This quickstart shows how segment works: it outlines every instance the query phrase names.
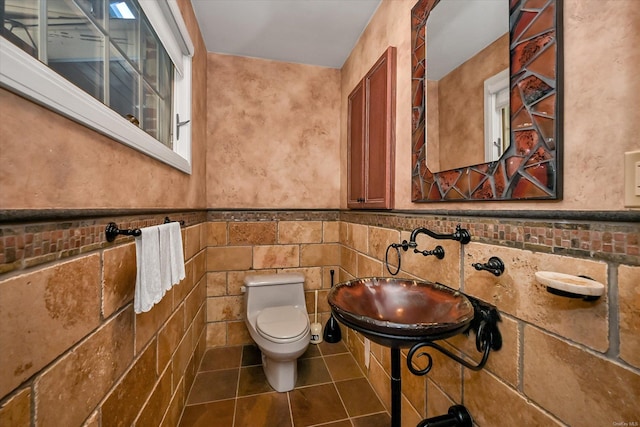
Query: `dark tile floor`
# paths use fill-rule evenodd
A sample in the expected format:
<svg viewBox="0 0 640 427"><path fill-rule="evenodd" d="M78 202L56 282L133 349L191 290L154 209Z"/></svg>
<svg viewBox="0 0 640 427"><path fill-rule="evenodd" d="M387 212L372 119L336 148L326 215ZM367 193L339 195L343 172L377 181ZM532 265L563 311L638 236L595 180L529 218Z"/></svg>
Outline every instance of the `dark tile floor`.
<svg viewBox="0 0 640 427"><path fill-rule="evenodd" d="M357 364L342 342L331 344L324 342L318 345L311 344L308 350L298 361L298 379L295 389L286 393L275 392L269 385L262 370L260 352L256 346L232 347L210 349L205 353L198 373L187 399L187 403L179 427L307 427L312 426L335 427L389 427L390 418L383 405Z"/></svg>

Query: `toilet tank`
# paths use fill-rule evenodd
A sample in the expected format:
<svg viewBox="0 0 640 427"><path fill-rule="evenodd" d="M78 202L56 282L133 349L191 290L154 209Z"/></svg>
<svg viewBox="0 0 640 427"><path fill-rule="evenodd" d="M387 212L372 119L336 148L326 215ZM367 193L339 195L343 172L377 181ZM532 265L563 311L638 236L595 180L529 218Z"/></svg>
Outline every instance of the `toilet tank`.
<svg viewBox="0 0 640 427"><path fill-rule="evenodd" d="M251 275L245 277L244 281L245 301L248 314L267 307L285 306L289 305L306 307L304 293L304 275L295 273L289 273L285 274Z"/></svg>

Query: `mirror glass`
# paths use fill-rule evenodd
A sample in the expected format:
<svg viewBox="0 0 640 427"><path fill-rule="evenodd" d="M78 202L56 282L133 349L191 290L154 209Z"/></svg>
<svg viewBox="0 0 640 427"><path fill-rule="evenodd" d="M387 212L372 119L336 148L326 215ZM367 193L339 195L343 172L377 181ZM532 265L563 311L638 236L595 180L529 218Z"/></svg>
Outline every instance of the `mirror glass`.
<svg viewBox="0 0 640 427"><path fill-rule="evenodd" d="M509 75L509 10L508 0L441 0L429 15L426 28L426 61L428 65L426 72L427 144L427 165L432 172L436 172L481 163L498 160L510 142L508 133Z"/></svg>
<svg viewBox="0 0 640 427"><path fill-rule="evenodd" d="M561 195L560 127L561 109L559 82L561 77L560 46L561 0L419 0L412 10L412 200L416 202L477 200L559 199ZM471 23L459 24L467 14L479 22L478 28L492 32L475 32ZM468 51L466 56L454 54L461 47ZM480 18L492 19L480 23Z"/></svg>

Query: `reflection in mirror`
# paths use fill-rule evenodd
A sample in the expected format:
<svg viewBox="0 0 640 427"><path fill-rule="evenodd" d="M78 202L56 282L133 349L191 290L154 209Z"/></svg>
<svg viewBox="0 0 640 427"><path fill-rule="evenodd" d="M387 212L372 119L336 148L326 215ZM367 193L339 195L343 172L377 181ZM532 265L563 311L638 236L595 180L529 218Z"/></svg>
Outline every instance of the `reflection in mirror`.
<svg viewBox="0 0 640 427"><path fill-rule="evenodd" d="M431 171L447 170L498 159L508 143L508 135L505 142L502 115L508 105L509 25L508 0L441 0L429 15L426 28L427 34L426 52L427 70L426 102L427 110L427 163ZM493 77L490 94L485 92L487 81ZM486 103L491 110L485 110ZM492 140L485 142L486 137Z"/></svg>
<svg viewBox="0 0 640 427"><path fill-rule="evenodd" d="M504 66L482 77L478 110L483 112L475 120L481 122L479 136L467 136L462 127L445 130L442 125L432 123L435 115L443 115L441 111L432 114L427 99L432 93L427 80L431 75L432 60L426 61L428 46L427 27L433 23L429 18L434 8L448 0L419 0L412 10L412 45L412 202L475 200L561 199L561 142L560 125L562 121L561 62L561 0L509 0L508 121L504 97ZM444 170L437 171L431 168L431 157L431 147L427 148L427 131L429 135L429 146L433 136L442 148L437 152L439 156L445 151L456 150L455 157L463 157L458 148L474 141L482 154L465 165L451 166ZM439 100L437 104L440 111L444 100ZM484 115L485 104L490 114ZM464 148L464 155L472 148ZM444 98L441 92L436 97ZM472 78L466 77L464 83ZM446 137L451 141L444 143ZM471 98L465 98L471 104Z"/></svg>
<svg viewBox="0 0 640 427"><path fill-rule="evenodd" d="M510 143L509 90L509 69L507 68L502 71L490 77L484 81L484 89L483 93L484 105L484 162L490 162L497 161L507 149Z"/></svg>

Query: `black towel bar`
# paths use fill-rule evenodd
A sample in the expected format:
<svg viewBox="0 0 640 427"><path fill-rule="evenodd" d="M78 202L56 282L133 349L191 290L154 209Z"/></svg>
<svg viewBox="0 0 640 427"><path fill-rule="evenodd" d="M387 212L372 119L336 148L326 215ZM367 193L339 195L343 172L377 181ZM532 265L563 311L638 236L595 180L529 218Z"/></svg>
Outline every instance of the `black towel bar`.
<svg viewBox="0 0 640 427"><path fill-rule="evenodd" d="M164 222L165 224L171 222L172 222L168 216L166 218L165 216ZM182 226L186 225L184 220L179 220L181 221L176 221Z"/></svg>
<svg viewBox="0 0 640 427"><path fill-rule="evenodd" d="M135 236L140 236L142 231L138 228L130 229L119 229L116 223L111 222L106 225L105 231L105 235L108 242L113 242L118 235ZM169 217L165 217L164 224L172 222ZM185 222L183 220L177 221L181 226L185 226Z"/></svg>
<svg viewBox="0 0 640 427"><path fill-rule="evenodd" d="M141 236L141 230L137 228L135 229L119 229L116 223L110 222L105 229L105 235L108 242L113 242L118 235L137 236Z"/></svg>

